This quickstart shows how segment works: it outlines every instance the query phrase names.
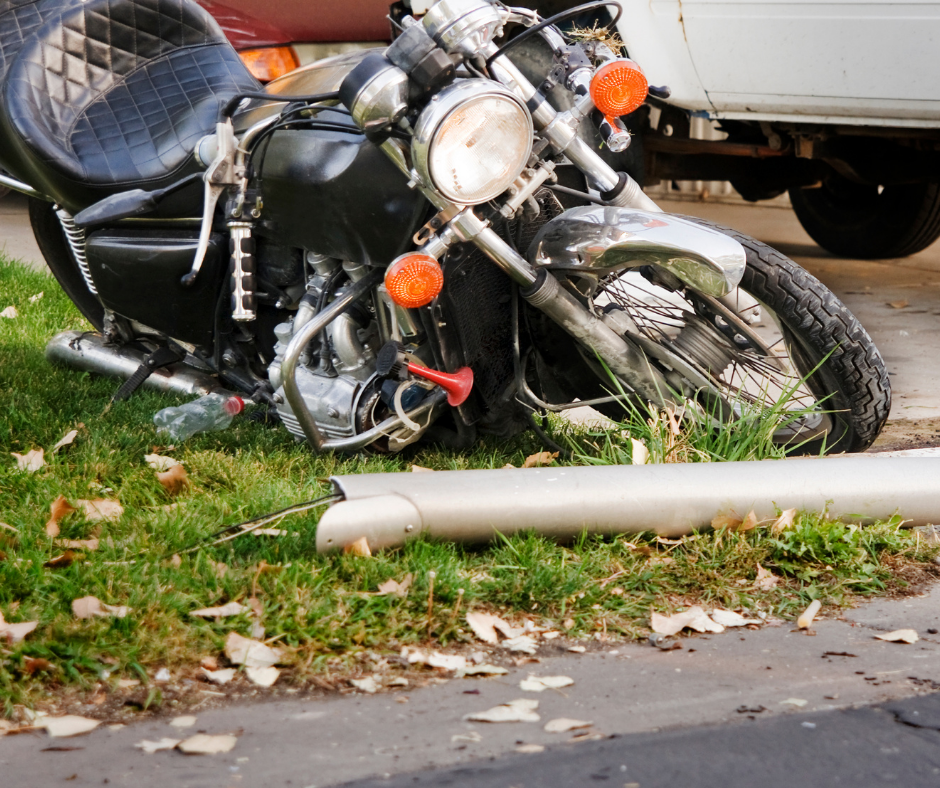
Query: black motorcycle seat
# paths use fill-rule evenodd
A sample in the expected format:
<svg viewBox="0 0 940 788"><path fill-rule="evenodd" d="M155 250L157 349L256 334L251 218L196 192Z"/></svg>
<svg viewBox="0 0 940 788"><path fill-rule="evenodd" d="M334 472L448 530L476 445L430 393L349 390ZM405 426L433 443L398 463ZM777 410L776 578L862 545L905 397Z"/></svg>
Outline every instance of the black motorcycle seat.
<svg viewBox="0 0 940 788"><path fill-rule="evenodd" d="M58 0L61 12L44 20L23 42L9 66L0 90L0 146L10 171L73 212L113 193L138 188L149 190L160 188L198 170L193 154L195 142L215 129L220 106L237 93L260 89L214 19L191 0L88 0L71 6Z"/></svg>
<svg viewBox="0 0 940 788"><path fill-rule="evenodd" d="M55 14L63 11L81 0L0 0L0 82L2 82L8 68L26 39L48 19Z"/></svg>

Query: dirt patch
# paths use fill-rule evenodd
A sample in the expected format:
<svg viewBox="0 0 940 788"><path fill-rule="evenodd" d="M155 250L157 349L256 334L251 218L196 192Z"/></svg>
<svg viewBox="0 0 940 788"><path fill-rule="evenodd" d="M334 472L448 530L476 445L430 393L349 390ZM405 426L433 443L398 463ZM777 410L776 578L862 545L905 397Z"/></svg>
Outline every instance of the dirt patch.
<svg viewBox="0 0 940 788"><path fill-rule="evenodd" d="M901 555L884 553L881 557L882 565L892 573L884 596L888 598L895 598L917 596L923 593L927 587L937 582L940 577L940 565L913 560Z"/></svg>
<svg viewBox="0 0 940 788"><path fill-rule="evenodd" d="M869 451L873 452L892 451L907 449L935 447L940 445L940 417L930 419L889 421L881 434Z"/></svg>

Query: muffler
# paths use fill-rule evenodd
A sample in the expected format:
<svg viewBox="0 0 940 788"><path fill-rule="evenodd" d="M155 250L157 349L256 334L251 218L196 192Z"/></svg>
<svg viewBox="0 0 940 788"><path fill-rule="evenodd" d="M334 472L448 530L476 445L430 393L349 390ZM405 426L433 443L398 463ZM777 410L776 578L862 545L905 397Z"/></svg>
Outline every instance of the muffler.
<svg viewBox="0 0 940 788"><path fill-rule="evenodd" d="M369 474L332 477L333 486L346 498L324 512L317 529L317 550L322 553L339 549L365 536L373 549L393 547L420 536L463 542L486 542L500 535L531 531L559 540L570 540L583 533L618 534L651 531L670 538L708 527L716 516L734 514L743 519L752 509L760 521L775 517L779 509L826 512L831 519L867 523L900 515L912 526L940 522L940 457L882 458L867 456L778 461L451 471L417 474Z"/></svg>
<svg viewBox="0 0 940 788"><path fill-rule="evenodd" d="M146 355L144 351L126 347L109 345L101 334L81 331L66 331L58 334L48 342L45 352L46 359L51 363L108 376L127 379L142 365ZM154 371L143 383L144 388L185 395L199 396L224 389L216 377L180 362Z"/></svg>

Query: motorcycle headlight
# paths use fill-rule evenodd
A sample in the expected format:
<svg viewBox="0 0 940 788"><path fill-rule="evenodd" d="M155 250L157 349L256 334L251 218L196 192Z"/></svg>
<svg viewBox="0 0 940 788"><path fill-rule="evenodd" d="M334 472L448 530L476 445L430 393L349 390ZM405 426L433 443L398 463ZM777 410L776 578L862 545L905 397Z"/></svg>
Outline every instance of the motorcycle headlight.
<svg viewBox="0 0 940 788"><path fill-rule="evenodd" d="M504 192L522 172L531 154L533 135L532 119L527 109L510 91L495 83L480 79L470 79L456 83L435 96L418 118L413 141L413 164L421 179L454 203L467 205L487 202Z"/></svg>

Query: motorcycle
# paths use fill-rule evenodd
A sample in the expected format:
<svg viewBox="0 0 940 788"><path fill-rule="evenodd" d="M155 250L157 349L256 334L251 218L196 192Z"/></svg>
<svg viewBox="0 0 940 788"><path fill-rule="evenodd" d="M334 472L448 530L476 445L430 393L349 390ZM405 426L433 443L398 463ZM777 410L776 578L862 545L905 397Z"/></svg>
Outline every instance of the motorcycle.
<svg viewBox="0 0 940 788"><path fill-rule="evenodd" d="M140 385L193 394L224 388L268 406L288 430L316 451L398 451L419 440L466 448L482 434L509 436L536 425L541 415L589 405L615 418L631 403L702 412L720 425L754 408L781 406L786 413L773 439L797 451L860 451L874 442L890 410L890 388L883 360L863 327L829 290L790 259L752 238L703 220L664 213L618 165L631 140L624 117L668 94L604 36L567 36L559 26L582 11L620 5L603 0L550 17L488 0L438 0L420 19L398 14L396 36L388 49L343 54L297 70L262 88L245 69L211 17L191 0L62 0L7 3L0 17L38 7L38 22L5 50L0 122L0 183L29 194L32 226L49 268L96 331L60 333L46 348L51 361L126 378L116 397L127 397Z"/></svg>

